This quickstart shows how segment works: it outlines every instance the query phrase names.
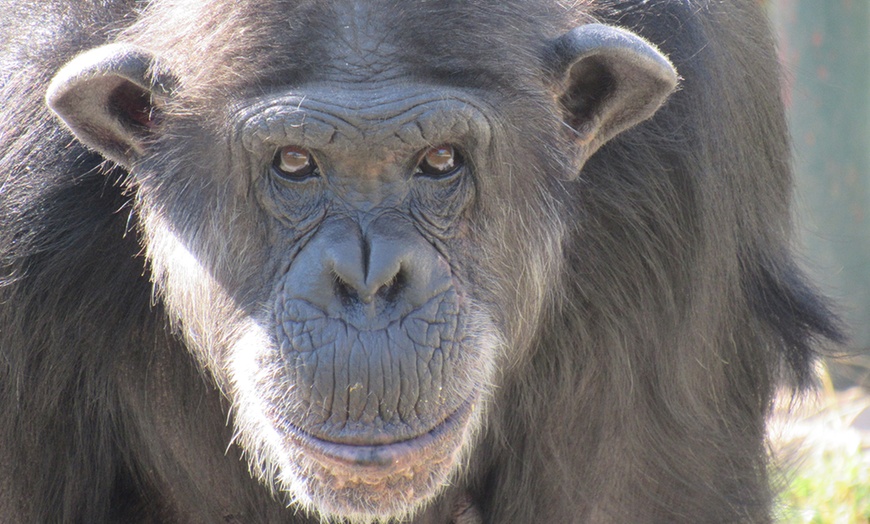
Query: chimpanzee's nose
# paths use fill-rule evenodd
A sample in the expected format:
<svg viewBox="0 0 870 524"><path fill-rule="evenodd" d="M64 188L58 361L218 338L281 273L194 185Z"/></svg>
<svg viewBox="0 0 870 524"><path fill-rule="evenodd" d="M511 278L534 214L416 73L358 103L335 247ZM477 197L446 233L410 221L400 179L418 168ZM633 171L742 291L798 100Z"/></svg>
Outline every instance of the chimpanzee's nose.
<svg viewBox="0 0 870 524"><path fill-rule="evenodd" d="M414 272L411 268L415 263L416 256L413 249L403 243L397 242L381 234L376 233L360 239L350 239L327 250L324 254L324 266L332 268L333 294L348 306L356 302L370 304L377 298L390 302L395 301L408 281L408 274Z"/></svg>
<svg viewBox="0 0 870 524"><path fill-rule="evenodd" d="M351 309L364 309L368 315L380 314L398 305L403 311L420 306L450 286L450 269L439 253L412 225L398 219L374 221L363 231L356 222L348 219L324 225L300 252L291 266L292 295L337 316L343 316Z"/></svg>

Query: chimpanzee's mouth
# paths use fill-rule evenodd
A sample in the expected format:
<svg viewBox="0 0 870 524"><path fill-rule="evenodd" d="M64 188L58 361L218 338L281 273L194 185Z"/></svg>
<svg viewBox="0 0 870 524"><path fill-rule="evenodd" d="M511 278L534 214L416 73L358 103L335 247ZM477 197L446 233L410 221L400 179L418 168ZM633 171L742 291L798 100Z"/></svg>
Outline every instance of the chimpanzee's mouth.
<svg viewBox="0 0 870 524"><path fill-rule="evenodd" d="M295 426L290 426L287 436L306 452L307 456L318 462L322 467L336 475L358 480L374 482L399 474L409 476L414 474L414 470L420 467L426 468L453 458L458 450L455 443L465 441L458 435L464 431L477 403L477 395L462 404L459 408L437 425L425 433L409 438L393 442L368 444L348 443L329 440L321 436L315 436Z"/></svg>

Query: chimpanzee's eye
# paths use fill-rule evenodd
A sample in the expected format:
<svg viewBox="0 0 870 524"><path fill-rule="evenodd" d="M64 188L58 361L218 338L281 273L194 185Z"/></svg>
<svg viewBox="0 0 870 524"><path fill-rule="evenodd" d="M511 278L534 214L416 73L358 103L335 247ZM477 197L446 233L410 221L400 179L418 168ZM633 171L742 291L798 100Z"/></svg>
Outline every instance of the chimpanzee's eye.
<svg viewBox="0 0 870 524"><path fill-rule="evenodd" d="M417 174L423 175L433 178L445 178L459 171L464 164L464 160L460 153L451 145L446 144L430 148L424 152L422 157L417 167Z"/></svg>
<svg viewBox="0 0 870 524"><path fill-rule="evenodd" d="M296 146L287 146L278 150L273 161L273 169L279 176L287 180L300 181L319 175L318 167L310 151L306 149Z"/></svg>

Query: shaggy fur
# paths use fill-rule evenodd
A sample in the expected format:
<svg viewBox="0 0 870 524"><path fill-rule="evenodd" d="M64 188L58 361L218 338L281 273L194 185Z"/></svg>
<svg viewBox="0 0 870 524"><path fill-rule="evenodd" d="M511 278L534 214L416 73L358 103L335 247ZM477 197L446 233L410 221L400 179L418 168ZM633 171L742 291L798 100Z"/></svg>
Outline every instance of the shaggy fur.
<svg viewBox="0 0 870 524"><path fill-rule="evenodd" d="M466 338L474 343L449 395L471 383L481 395L452 470L432 497L380 502L390 513L345 512L346 518L364 523L393 515L418 524L601 522L770 522L765 423L778 382L807 387L819 341L841 338L835 320L794 263L790 246L789 200L793 182L772 37L754 0L614 0L372 1L365 10L349 1L0 0L0 445L0 520L12 522L319 522L334 514L340 497L321 508L302 485L315 467L287 449L268 414L274 406L303 412L287 363L272 347L274 297L320 211L313 206L304 217L275 209L285 201L254 181L256 140L243 140L244 123L267 115L273 99L309 78L328 89L425 84L466 97L486 115L492 139L441 234L427 237L448 259L464 301ZM652 118L618 135L586 160L565 128L586 101L560 96L544 44L589 21L624 27L656 45L681 75L678 89ZM152 106L155 130L127 162L119 150L106 151L111 161L81 144L45 106L46 88L61 67L81 52L113 41L140 47L160 57L149 72L170 95ZM336 29L345 18L382 44L368 51L342 45ZM433 230L438 220L415 207L408 215ZM386 54L386 65L366 61Z"/></svg>

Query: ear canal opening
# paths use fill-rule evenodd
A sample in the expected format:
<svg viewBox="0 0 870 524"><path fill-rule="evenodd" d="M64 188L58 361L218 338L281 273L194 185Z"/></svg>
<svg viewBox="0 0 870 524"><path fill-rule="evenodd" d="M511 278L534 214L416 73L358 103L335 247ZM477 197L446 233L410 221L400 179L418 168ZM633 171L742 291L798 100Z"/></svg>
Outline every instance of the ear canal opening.
<svg viewBox="0 0 870 524"><path fill-rule="evenodd" d="M157 117L157 109L153 106L151 93L129 82L123 82L112 91L107 101L109 109L118 119L124 125L134 131L147 131L155 126Z"/></svg>
<svg viewBox="0 0 870 524"><path fill-rule="evenodd" d="M597 125L596 118L604 104L610 99L616 88L617 80L603 61L588 58L573 66L567 79L567 83L570 87L562 94L559 100L563 115L563 121L573 130L574 138L584 140L591 139Z"/></svg>

